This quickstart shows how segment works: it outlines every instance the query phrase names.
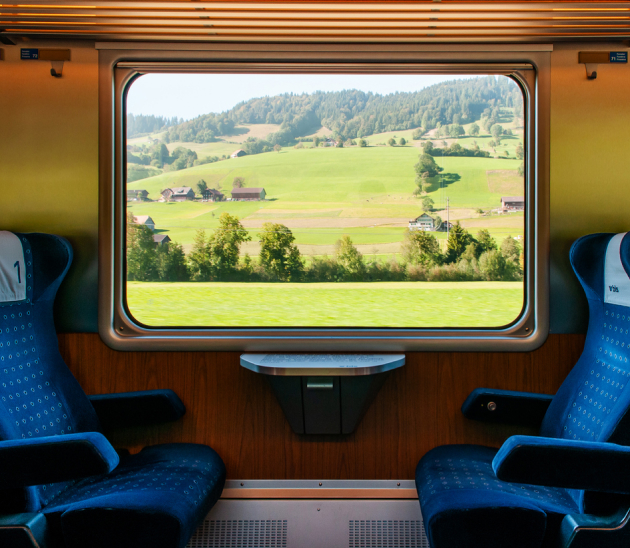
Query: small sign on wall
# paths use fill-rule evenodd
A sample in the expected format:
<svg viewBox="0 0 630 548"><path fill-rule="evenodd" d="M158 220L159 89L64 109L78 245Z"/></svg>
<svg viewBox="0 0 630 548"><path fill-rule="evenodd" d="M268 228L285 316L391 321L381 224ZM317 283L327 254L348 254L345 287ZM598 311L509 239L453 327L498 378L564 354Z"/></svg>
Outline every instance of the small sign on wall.
<svg viewBox="0 0 630 548"><path fill-rule="evenodd" d="M39 58L39 49L35 48L22 48L21 51L21 57L19 57L23 60L38 60Z"/></svg>
<svg viewBox="0 0 630 548"><path fill-rule="evenodd" d="M609 55L609 62L612 63L627 63L628 61L628 53L624 51L625 52L610 52Z"/></svg>

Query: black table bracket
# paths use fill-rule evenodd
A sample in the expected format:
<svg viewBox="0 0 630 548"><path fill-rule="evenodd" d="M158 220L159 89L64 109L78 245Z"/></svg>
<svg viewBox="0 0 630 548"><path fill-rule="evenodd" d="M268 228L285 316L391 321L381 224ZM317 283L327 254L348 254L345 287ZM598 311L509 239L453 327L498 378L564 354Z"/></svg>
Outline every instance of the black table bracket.
<svg viewBox="0 0 630 548"><path fill-rule="evenodd" d="M245 354L241 356L241 365L250 370L266 376L293 431L299 434L349 434L353 432L392 370L402 367L405 362L405 355L366 354Z"/></svg>

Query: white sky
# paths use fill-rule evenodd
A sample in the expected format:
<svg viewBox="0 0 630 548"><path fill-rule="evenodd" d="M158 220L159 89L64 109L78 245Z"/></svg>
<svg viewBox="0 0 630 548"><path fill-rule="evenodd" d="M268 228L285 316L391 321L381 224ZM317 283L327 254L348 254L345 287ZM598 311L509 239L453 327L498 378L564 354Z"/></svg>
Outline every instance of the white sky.
<svg viewBox="0 0 630 548"><path fill-rule="evenodd" d="M355 89L382 94L416 91L433 84L449 80L472 77L459 75L329 75L311 74L307 75L247 74L148 74L135 81L128 93L127 112L135 114L156 115L188 119L212 112L218 113L228 110L240 102L258 97L278 95L284 93L312 93L316 91L340 91L346 89Z"/></svg>

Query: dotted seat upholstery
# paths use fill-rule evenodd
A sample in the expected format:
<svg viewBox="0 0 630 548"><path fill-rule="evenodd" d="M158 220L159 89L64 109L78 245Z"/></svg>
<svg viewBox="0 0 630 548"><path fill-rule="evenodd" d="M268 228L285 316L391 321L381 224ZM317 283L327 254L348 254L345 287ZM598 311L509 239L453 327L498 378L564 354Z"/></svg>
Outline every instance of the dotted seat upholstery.
<svg viewBox="0 0 630 548"><path fill-rule="evenodd" d="M521 546L531 548L552 545L561 520L566 514L594 512L607 506L607 495L566 489L506 483L496 479L491 463L498 449L475 446L453 445L438 447L428 452L421 460L416 471L416 482L425 525L432 548L465 547ZM572 265L585 291L589 305L589 325L584 351L551 403L541 426L540 435L546 437L630 444L630 419L626 418L630 400L630 307L605 301L604 273L607 247L614 234L594 234L577 240L571 250ZM621 241L620 258L626 273L630 272L630 238L627 234Z"/></svg>
<svg viewBox="0 0 630 548"><path fill-rule="evenodd" d="M1 491L0 496L0 513L10 513L43 511L56 539L63 539L63 546L120 547L150 545L155 548L179 548L184 546L197 526L220 496L225 480L225 467L219 456L209 447L192 444L168 444L145 448L139 453L122 459L118 467L111 474L72 481ZM53 318L53 305L55 294L71 263L72 250L68 242L56 236L41 234L16 234L23 246L26 300L0 303L0 440L17 440L84 432L101 432L101 427L93 407L59 353Z"/></svg>

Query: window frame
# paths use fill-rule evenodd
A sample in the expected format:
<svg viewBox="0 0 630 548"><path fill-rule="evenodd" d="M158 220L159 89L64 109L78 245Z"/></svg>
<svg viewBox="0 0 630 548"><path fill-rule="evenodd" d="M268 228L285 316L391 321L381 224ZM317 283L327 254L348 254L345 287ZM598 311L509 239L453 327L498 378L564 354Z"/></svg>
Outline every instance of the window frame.
<svg viewBox="0 0 630 548"><path fill-rule="evenodd" d="M469 45L281 44L197 44L97 43L99 59L99 333L106 344L117 350L335 351L529 351L541 346L547 337L549 326L549 130L550 108L550 45ZM524 93L526 167L525 172L525 305L520 317L505 328L304 328L300 327L218 328L148 328L136 323L128 313L124 302L125 196L125 145L124 94L126 88L137 76L149 72L191 72L416 73L499 74L514 77Z"/></svg>

